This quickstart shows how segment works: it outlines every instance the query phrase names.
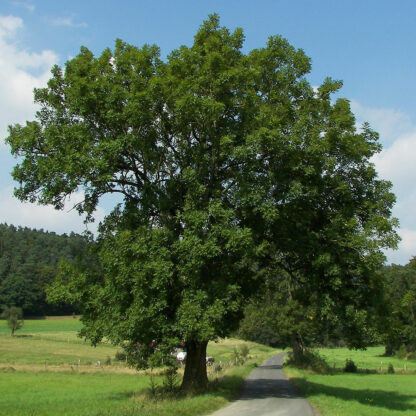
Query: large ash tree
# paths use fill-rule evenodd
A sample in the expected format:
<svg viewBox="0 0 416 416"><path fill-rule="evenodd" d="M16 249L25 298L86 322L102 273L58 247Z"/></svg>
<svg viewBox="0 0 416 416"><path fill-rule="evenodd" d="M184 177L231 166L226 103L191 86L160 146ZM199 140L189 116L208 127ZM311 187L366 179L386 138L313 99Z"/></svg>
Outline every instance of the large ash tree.
<svg viewBox="0 0 416 416"><path fill-rule="evenodd" d="M191 47L182 46L163 61L156 46L135 47L117 40L114 51L107 49L97 58L86 47L62 69L55 66L47 88L35 90L35 100L41 107L34 121L11 127L8 140L13 154L22 158L12 173L21 186L14 192L19 199L62 207L67 196L82 189L86 198L76 208L90 220L103 194L120 194L123 200L102 224L97 246L97 263L92 267L65 268L49 294L54 299L68 298L82 307L84 327L81 334L95 344L105 337L115 344L125 345L132 363L142 365L154 346L167 350L183 340L188 354L182 388L203 388L207 382L205 359L207 342L225 336L237 327L246 300L256 292L273 269L284 273L289 295L313 293L314 297L302 296L303 303L316 302L316 320L328 313L341 319L353 319L377 279L374 271L384 259L379 249L396 245L395 223L390 217L394 197L390 192L390 183L379 180L369 158L380 150L376 134L366 125L358 132L347 99L331 102L330 95L342 85L328 78L316 92L304 78L310 70L310 59L279 36L270 37L265 47L243 54L243 31L221 28L216 14L202 24ZM294 346L302 350L301 340L294 338Z"/></svg>

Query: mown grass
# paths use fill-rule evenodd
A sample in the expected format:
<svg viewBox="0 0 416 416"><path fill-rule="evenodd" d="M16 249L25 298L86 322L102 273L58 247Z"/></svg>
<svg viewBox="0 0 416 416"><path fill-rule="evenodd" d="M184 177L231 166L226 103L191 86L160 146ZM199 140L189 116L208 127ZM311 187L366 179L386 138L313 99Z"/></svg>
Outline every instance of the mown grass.
<svg viewBox="0 0 416 416"><path fill-rule="evenodd" d="M208 355L213 356L217 364L222 362L222 370L218 372L215 366L209 367L210 388L203 394L188 396L162 393L161 386L164 380L159 369L152 373L143 371L139 372L126 368L124 363L114 363L114 356L117 348L107 344L102 344L94 348L76 336L76 331L80 329L80 321L72 319L64 319L28 320L15 337L10 336L4 321L0 321L0 416L80 415L84 416L181 415L185 416L207 414L221 407L234 398L240 389L246 377L255 365L274 354L276 350L257 344L231 339L209 344ZM239 348L244 344L248 345L250 358L244 366L232 366L235 347ZM150 386L152 378L158 387L158 395L152 396ZM108 356L112 359L111 364L104 364ZM177 384L184 369L180 369ZM100 366L95 365L95 361L102 361Z"/></svg>
<svg viewBox="0 0 416 416"><path fill-rule="evenodd" d="M360 370L378 370L383 360L383 370L386 370L389 362L398 368L403 368L404 361L394 357L380 357L384 350L380 347L372 347L365 351L350 351L346 349L323 349L319 351L321 356L326 357L330 366L334 363L339 370L327 375L320 375L290 367L285 367L285 372L303 395L315 406L319 409L323 416L393 416L397 415L404 416L416 415L416 374L412 373L403 374L399 373L392 374L380 373L373 374L357 373L345 373L341 371L347 358L354 360ZM408 368L415 364L408 362Z"/></svg>
<svg viewBox="0 0 416 416"><path fill-rule="evenodd" d="M346 348L332 349L322 349L318 350L321 356L325 358L329 365L332 367L334 366L339 369L343 368L347 359L352 359L359 369L379 370L381 368L386 371L390 363L397 370L402 370L406 366L407 370L416 371L416 361L412 360L405 360L395 356L389 357L383 356L384 352L384 347L379 347L370 347L366 350L350 350Z"/></svg>
<svg viewBox="0 0 416 416"><path fill-rule="evenodd" d="M44 319L25 319L23 327L16 332L16 335L25 335L55 332L66 333L70 332L70 335L76 337L76 332L80 330L82 326L82 324L78 318L74 318L72 317L48 317ZM0 334L10 334L10 331L5 320L0 320Z"/></svg>
<svg viewBox="0 0 416 416"><path fill-rule="evenodd" d="M68 318L70 319L50 319L26 320L22 329L18 331L14 337L11 337L5 321L0 321L0 363L15 364L40 364L55 365L72 364L80 362L83 364L92 364L99 361L103 362L109 357L114 358L117 348L105 343L93 347L77 336L77 332L81 329L82 325L79 319Z"/></svg>

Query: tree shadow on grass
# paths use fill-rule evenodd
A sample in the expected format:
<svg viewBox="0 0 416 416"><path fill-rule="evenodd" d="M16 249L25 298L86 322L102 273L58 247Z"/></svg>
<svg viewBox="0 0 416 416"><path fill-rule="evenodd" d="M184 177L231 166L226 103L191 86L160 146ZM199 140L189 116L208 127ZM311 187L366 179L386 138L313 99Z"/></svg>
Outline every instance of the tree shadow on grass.
<svg viewBox="0 0 416 416"><path fill-rule="evenodd" d="M243 377L235 375L226 375L224 376L219 376L219 379L210 381L208 387L206 391L195 394L197 395L201 395L209 393L213 393L224 398L228 401L235 400L240 393L243 387L245 380Z"/></svg>
<svg viewBox="0 0 416 416"><path fill-rule="evenodd" d="M133 391L125 391L123 392L111 393L107 398L111 400L119 401L123 401L131 398L137 395L137 392Z"/></svg>
<svg viewBox="0 0 416 416"><path fill-rule="evenodd" d="M414 411L416 415L416 405L409 402L415 400L415 396L403 394L394 391L390 391L367 389L355 389L343 387L336 387L304 380L301 378L294 378L290 380L308 397L316 395L323 395L330 396L345 401L355 401L365 405L376 407L383 407L390 410L407 411Z"/></svg>

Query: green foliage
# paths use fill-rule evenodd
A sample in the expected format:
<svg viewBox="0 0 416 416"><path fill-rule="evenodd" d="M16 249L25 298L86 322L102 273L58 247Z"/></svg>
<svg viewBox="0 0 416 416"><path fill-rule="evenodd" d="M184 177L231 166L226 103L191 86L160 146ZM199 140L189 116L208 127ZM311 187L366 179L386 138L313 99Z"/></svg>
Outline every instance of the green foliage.
<svg viewBox="0 0 416 416"><path fill-rule="evenodd" d="M307 370L312 371L319 374L326 374L330 372L330 367L324 357L323 357L317 352L309 349L304 351L304 353L300 355L296 355L291 353L285 363L285 365L293 366L299 368Z"/></svg>
<svg viewBox="0 0 416 416"><path fill-rule="evenodd" d="M398 358L405 359L413 358L415 353L413 345L409 346L403 344L397 349L396 354L396 355Z"/></svg>
<svg viewBox="0 0 416 416"><path fill-rule="evenodd" d="M246 360L248 356L250 351L248 346L246 345L248 344L244 344L240 346L240 354L243 359Z"/></svg>
<svg viewBox="0 0 416 416"><path fill-rule="evenodd" d="M11 336L14 336L15 332L21 328L22 328L23 324L24 324L23 317L23 313L21 308L15 307L14 306L4 309L4 310L1 315L2 318L6 319L7 323L7 325L11 330Z"/></svg>
<svg viewBox="0 0 416 416"><path fill-rule="evenodd" d="M117 351L115 354L115 360L118 361L125 361L127 356L125 352L123 351Z"/></svg>
<svg viewBox="0 0 416 416"><path fill-rule="evenodd" d="M395 373L394 366L390 363L389 363L387 372L390 374L394 374Z"/></svg>
<svg viewBox="0 0 416 416"><path fill-rule="evenodd" d="M347 359L345 363L344 370L344 372L352 373L356 373L358 370L356 365L352 359Z"/></svg>
<svg viewBox="0 0 416 416"><path fill-rule="evenodd" d="M301 314L300 326L308 326L308 319L344 322L353 346L363 342L359 335L363 322L369 320L360 312L376 299L378 279L374 272L384 259L381 249L396 246L395 220L390 218L394 198L390 183L379 179L370 158L381 149L376 135L367 124L358 132L347 99L339 99L333 104L330 95L338 90L342 83L328 79L315 91L304 77L310 70L310 59L279 36L270 37L265 47L243 54L243 30L231 31L219 25L218 15L212 15L202 24L191 47L182 46L162 62L156 45L138 48L117 39L114 50L107 49L97 58L85 47L62 68L55 66L47 87L35 90L35 100L40 107L35 121L10 127L7 143L22 160L14 169L12 177L22 185L14 192L18 198L62 208L66 197L81 188L86 198L76 207L91 219L102 195L116 193L124 199L104 221L94 253L98 260L96 264L63 265L60 274L49 290L50 301L68 300L81 306L84 325L81 334L95 344L105 337L116 345L125 345L130 364L143 368L156 348L165 354L183 340L188 351L184 382L207 385L205 363L202 359L207 342L235 331L247 300L275 276L284 277L275 284L286 289L281 292L294 323ZM303 349L302 332L295 333L296 344Z"/></svg>
<svg viewBox="0 0 416 416"><path fill-rule="evenodd" d="M241 358L241 353L239 349L236 347L234 347L232 355L232 360L235 365L238 365L243 363L244 362L242 356Z"/></svg>
<svg viewBox="0 0 416 416"><path fill-rule="evenodd" d="M63 258L72 263L85 251L87 242L85 238L73 233L69 235L59 235L41 230L35 230L25 227L16 227L12 225L0 224L0 305L16 306L22 308L26 316L35 316L71 313L75 309L64 303L57 306L48 305L46 302L45 287L53 281L57 273L59 261Z"/></svg>
<svg viewBox="0 0 416 416"><path fill-rule="evenodd" d="M394 265L388 266L383 269L383 276L385 280L386 296L384 300L384 311L381 315L380 331L382 335L382 339L386 346L387 355L391 355L396 352L403 356L411 356L416 350L416 258L414 258L405 266Z"/></svg>
<svg viewBox="0 0 416 416"><path fill-rule="evenodd" d="M238 335L244 339L260 342L270 345L282 347L287 347L298 341L302 343L302 349L313 344L318 342L319 337L324 333L322 321L316 319L317 309L320 305L311 305L306 307L298 300L290 298L286 288L281 284L285 279L280 276L271 278L261 294L250 302L245 309L244 314L244 318L241 322Z"/></svg>
<svg viewBox="0 0 416 416"><path fill-rule="evenodd" d="M175 392L178 386L179 382L179 377L177 371L177 367L175 366L168 366L170 367L166 368L163 374L164 379L163 380L163 386L166 392L171 393L171 394Z"/></svg>
<svg viewBox="0 0 416 416"><path fill-rule="evenodd" d="M214 369L215 373L219 374L217 373L219 373L223 370L223 366L219 363L215 363L217 364L214 364Z"/></svg>

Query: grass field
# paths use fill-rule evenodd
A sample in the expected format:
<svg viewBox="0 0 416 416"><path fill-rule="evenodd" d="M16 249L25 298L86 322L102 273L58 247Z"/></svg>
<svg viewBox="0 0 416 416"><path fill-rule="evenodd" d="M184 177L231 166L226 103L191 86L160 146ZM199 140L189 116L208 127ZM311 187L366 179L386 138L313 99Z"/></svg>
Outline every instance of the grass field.
<svg viewBox="0 0 416 416"><path fill-rule="evenodd" d="M285 372L310 402L320 410L323 416L416 416L416 374L409 372L405 374L400 373L388 374L343 373L341 370L329 375L320 375L286 366ZM394 357L381 357L384 349L380 347L373 347L363 351L351 351L347 349L320 349L321 356L325 357L331 366L335 363L338 369L344 367L346 358L353 359L359 369L379 370L380 364L383 361L383 370L386 370L389 362L397 369L402 369L406 363L408 369L416 369L414 360L407 362Z"/></svg>
<svg viewBox="0 0 416 416"><path fill-rule="evenodd" d="M61 416L86 416L181 415L185 416L207 414L224 405L236 396L245 378L253 368L254 362L258 364L277 351L258 344L230 339L208 344L208 355L215 357L216 363L222 362L224 369L217 373L213 367L209 367L210 389L204 394L193 396L182 396L158 395L158 401L150 394L151 377L156 385L161 386L164 380L159 369L153 372L137 371L125 367L124 363L114 362L114 358L117 348L107 344L92 347L76 336L76 331L82 327L78 319L62 319L26 320L23 328L17 332L17 336L11 337L4 321L0 321L0 416L43 416L59 414ZM245 343L249 348L251 359L243 366L230 367L234 347L238 347ZM108 356L112 359L111 364L106 364ZM101 365L97 366L97 361L101 361Z"/></svg>
<svg viewBox="0 0 416 416"><path fill-rule="evenodd" d="M79 319L71 317L49 317L45 319L26 319L22 328L17 331L15 335L28 335L48 333L67 333L75 338L76 338L76 332L80 330L82 326L82 324ZM8 328L5 320L0 320L0 334L10 334L10 329Z"/></svg>
<svg viewBox="0 0 416 416"><path fill-rule="evenodd" d="M392 364L396 371L403 370L406 365L407 370L416 371L416 361L412 360L406 360L398 358L394 356L388 357L383 356L384 352L384 347L370 347L366 350L349 350L345 348L333 349L322 349L318 351L326 360L331 367L335 366L336 368L340 369L345 366L346 359L351 359L354 361L358 368L374 370L387 370L389 364Z"/></svg>
<svg viewBox="0 0 416 416"><path fill-rule="evenodd" d="M0 365L5 363L9 364L24 365L36 364L51 365L69 365L78 364L79 360L83 364L92 364L99 361L104 362L109 357L114 358L117 348L107 344L101 344L94 348L77 336L77 332L81 327L81 322L77 319L70 318L68 319L60 319L26 320L22 329L16 332L15 336L11 337L5 321L0 321Z"/></svg>

